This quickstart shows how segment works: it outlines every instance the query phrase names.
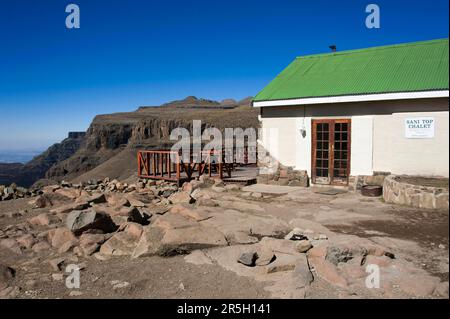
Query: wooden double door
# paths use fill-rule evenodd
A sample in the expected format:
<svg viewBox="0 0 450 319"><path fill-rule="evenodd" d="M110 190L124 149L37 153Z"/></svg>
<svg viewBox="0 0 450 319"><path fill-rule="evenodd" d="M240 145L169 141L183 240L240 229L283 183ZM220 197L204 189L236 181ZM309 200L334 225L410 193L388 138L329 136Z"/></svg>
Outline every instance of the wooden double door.
<svg viewBox="0 0 450 319"><path fill-rule="evenodd" d="M351 134L351 119L321 119L312 121L312 182L316 184L341 185L348 185L348 180L350 173Z"/></svg>

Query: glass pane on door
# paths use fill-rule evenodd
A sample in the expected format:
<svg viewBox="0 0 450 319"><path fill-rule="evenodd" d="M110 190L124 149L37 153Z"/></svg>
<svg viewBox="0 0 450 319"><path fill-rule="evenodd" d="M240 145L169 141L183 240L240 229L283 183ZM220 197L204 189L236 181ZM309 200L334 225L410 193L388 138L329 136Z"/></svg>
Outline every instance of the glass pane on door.
<svg viewBox="0 0 450 319"><path fill-rule="evenodd" d="M315 163L315 171L316 183L330 183L329 158L329 154L330 140L329 142L330 134L330 127L329 123L317 123L316 128Z"/></svg>
<svg viewBox="0 0 450 319"><path fill-rule="evenodd" d="M349 134L348 130L349 128L348 123L334 123L334 133L333 154L334 158L333 163L333 181L339 182L346 183L349 174L348 165L348 158Z"/></svg>

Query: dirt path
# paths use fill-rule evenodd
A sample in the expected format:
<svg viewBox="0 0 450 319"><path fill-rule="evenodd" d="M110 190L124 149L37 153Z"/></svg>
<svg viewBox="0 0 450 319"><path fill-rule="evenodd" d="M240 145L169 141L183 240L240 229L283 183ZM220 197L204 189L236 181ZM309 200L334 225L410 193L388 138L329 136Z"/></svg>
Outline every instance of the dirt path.
<svg viewBox="0 0 450 319"><path fill-rule="evenodd" d="M256 299L269 297L269 293L264 290L262 284L248 278L243 278L218 266L212 265L204 265L198 266L187 263L183 260L183 255L169 258L154 257L130 260L129 257L118 257L105 262L92 259L85 262L85 269L81 271L80 282L80 289L67 289L64 281L54 281L51 276L52 272L48 265L42 265L39 270L39 277L31 279L29 274L19 274L15 280L14 284L25 288L19 293L18 298L66 298L71 297L70 292L77 291L73 297L80 298L150 298L161 299L174 298L185 299L198 298L202 299L215 298L235 298ZM125 287L119 288L113 288L116 285Z"/></svg>

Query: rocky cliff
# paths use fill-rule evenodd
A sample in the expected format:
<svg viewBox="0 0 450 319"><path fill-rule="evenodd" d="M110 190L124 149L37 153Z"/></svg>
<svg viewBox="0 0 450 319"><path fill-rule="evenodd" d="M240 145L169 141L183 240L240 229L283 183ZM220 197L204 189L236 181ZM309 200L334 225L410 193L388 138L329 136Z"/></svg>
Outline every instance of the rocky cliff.
<svg viewBox="0 0 450 319"><path fill-rule="evenodd" d="M12 183L15 183L21 186L28 187L38 180L44 177L47 171L56 164L72 156L84 143L84 134L77 134L73 135L69 132L69 137L65 139L61 142L53 145L50 147L43 153L35 157L29 162L25 164L20 164L16 163L10 164L0 164L0 185L8 185Z"/></svg>
<svg viewBox="0 0 450 319"><path fill-rule="evenodd" d="M125 178L136 172L136 149L168 148L173 142L169 139L170 133L174 128L183 127L192 132L193 120L202 120L202 128L215 127L222 129L229 127L240 127L244 129L248 127L258 128L258 111L250 106L251 97L238 102L230 99L220 102L189 97L183 100L175 101L158 106L146 106L140 107L134 112L109 114L96 116L85 135L81 134L72 134L76 139L70 138L51 147L45 152L20 168L18 174L3 182L3 184L14 181L20 185L27 186L40 179L53 180L82 180L107 177L116 178Z"/></svg>

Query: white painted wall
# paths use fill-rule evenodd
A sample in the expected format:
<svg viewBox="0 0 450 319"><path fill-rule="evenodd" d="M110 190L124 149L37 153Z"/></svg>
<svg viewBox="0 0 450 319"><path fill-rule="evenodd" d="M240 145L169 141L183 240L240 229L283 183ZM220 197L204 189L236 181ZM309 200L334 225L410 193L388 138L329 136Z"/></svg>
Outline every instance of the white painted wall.
<svg viewBox="0 0 450 319"><path fill-rule="evenodd" d="M374 171L388 171L394 174L419 175L430 176L449 176L449 113L444 111L442 112L413 112L395 113L391 115L380 115L374 118ZM405 119L416 117L433 117L435 121L435 134L434 138L428 139L409 139L405 137Z"/></svg>
<svg viewBox="0 0 450 319"><path fill-rule="evenodd" d="M270 151L276 149L278 160L284 165L293 166L297 169L307 170L311 177L311 119L336 118L348 118L352 119L351 164L351 175L370 175L375 171L383 171L395 174L449 176L449 127L448 98L414 100L328 104L305 106L294 106L264 107L260 117L263 129L274 129L278 131L278 143L272 138L272 145L266 149ZM409 140L404 137L404 118L417 116L433 116L436 121L435 139L423 140ZM299 132L304 125L308 134L303 138ZM268 143L263 138L262 143Z"/></svg>
<svg viewBox="0 0 450 319"><path fill-rule="evenodd" d="M308 170L308 176L312 175L311 174L311 156L312 142L311 137L312 125L312 121L311 117L296 117L296 132L297 141L296 154L295 169L302 170ZM300 131L303 127L307 132L304 138L300 133Z"/></svg>
<svg viewBox="0 0 450 319"><path fill-rule="evenodd" d="M374 116L370 115L366 115L362 116L351 116L351 166L350 175L356 176L357 175L373 175L373 122Z"/></svg>

